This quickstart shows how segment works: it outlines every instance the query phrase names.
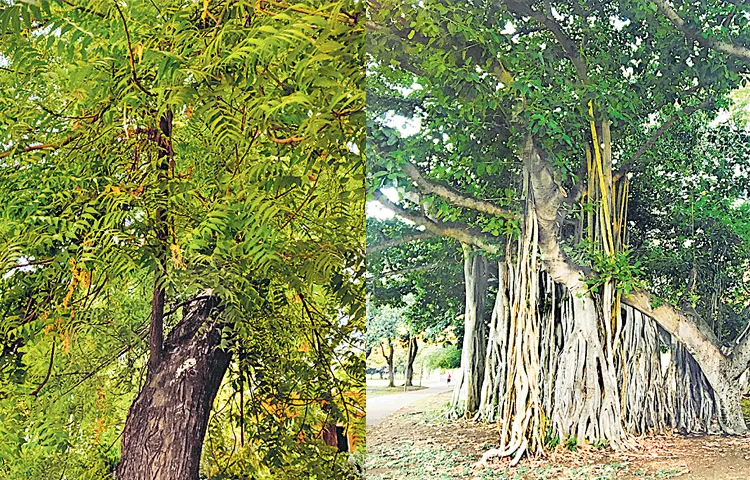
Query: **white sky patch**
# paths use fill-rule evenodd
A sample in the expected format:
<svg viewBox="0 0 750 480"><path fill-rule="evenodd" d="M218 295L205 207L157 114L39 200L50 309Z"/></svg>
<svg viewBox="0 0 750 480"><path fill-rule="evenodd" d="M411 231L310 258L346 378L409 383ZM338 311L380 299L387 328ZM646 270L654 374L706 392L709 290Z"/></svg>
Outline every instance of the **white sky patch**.
<svg viewBox="0 0 750 480"><path fill-rule="evenodd" d="M402 138L417 134L421 129L421 120L418 118L409 118L396 114L392 114L387 116L384 124L400 132Z"/></svg>
<svg viewBox="0 0 750 480"><path fill-rule="evenodd" d="M508 21L500 32L500 34L506 35L510 35L514 34L517 30L515 26L514 26L512 22Z"/></svg>
<svg viewBox="0 0 750 480"><path fill-rule="evenodd" d="M617 18L613 17L612 19L611 17L611 23L613 26L617 31L621 31L624 27L629 25L631 23L630 19L625 19Z"/></svg>
<svg viewBox="0 0 750 480"><path fill-rule="evenodd" d="M378 220L387 220L395 217L395 214L380 203L376 201L367 202L366 209L366 213L367 217L375 218ZM392 202L396 203L399 199L398 191L392 187L386 187L379 190Z"/></svg>
<svg viewBox="0 0 750 480"><path fill-rule="evenodd" d="M719 125L725 123L730 120L731 116L730 112L723 109L718 112L716 116L709 124L709 128L715 128Z"/></svg>
<svg viewBox="0 0 750 480"><path fill-rule="evenodd" d="M360 150L358 146L355 144L351 142L348 142L347 145L348 150L355 155L359 155L360 154Z"/></svg>
<svg viewBox="0 0 750 480"><path fill-rule="evenodd" d="M9 278L16 272L30 272L35 270L40 267L36 265L27 265L35 261L34 257L29 257L21 256L17 262L17 266L10 268L2 277L4 280Z"/></svg>

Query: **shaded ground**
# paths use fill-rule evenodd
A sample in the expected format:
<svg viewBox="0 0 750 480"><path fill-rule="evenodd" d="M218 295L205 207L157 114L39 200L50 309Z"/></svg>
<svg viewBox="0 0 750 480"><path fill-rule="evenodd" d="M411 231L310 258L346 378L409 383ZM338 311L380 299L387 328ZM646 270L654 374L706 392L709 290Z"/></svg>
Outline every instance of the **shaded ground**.
<svg viewBox="0 0 750 480"><path fill-rule="evenodd" d="M638 449L632 452L616 453L591 449L580 449L574 453L564 450L552 453L548 459L525 460L517 467L511 468L503 461L493 464L491 468L475 469L474 465L484 451L496 446L497 436L493 427L468 421L446 422L439 413L450 399L450 392L425 396L385 419L376 427L367 427L367 476L373 480L394 480L399 479L420 480L485 479L528 480L534 479L649 480L673 478L684 480L750 480L750 437L736 437L663 435L637 439Z"/></svg>

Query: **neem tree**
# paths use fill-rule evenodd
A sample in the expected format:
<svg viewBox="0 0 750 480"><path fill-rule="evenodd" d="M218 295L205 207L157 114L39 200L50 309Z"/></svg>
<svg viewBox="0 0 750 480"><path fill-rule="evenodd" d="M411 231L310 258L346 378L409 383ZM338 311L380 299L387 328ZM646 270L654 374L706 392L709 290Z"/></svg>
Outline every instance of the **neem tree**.
<svg viewBox="0 0 750 480"><path fill-rule="evenodd" d="M79 478L102 478L116 465L118 479L197 479L207 426L219 446L204 461L205 471L285 478L342 478L352 474L344 457L319 447L321 428L334 423L362 424L363 358L356 344L364 325L364 208L362 200L364 132L364 28L357 2L151 1L123 2L44 0L37 2L0 1L0 293L3 391L0 406L3 418L0 465L4 478L53 478L66 473ZM221 384L224 407L211 410ZM244 446L244 454L232 459L233 442ZM122 457L112 448L121 434Z"/></svg>
<svg viewBox="0 0 750 480"><path fill-rule="evenodd" d="M730 231L732 240L721 243L723 264L708 252L691 264L695 272L711 263L732 286L733 296L744 292L738 267L747 261L746 197L748 188L745 135L708 126L710 113L728 104L727 97L750 68L750 55L743 42L749 19L738 2L524 2L506 1L401 3L374 1L368 17L369 99L379 107L368 120L369 176L372 196L400 216L432 233L462 242L465 253L466 305L463 382L458 382L453 412L499 422L502 446L487 455L537 453L559 440L586 440L619 447L628 445L628 433L676 425L687 430L706 429L715 408L724 433L745 433L738 380L750 361L750 336L740 335L726 352L704 317L709 291L700 273L676 278L677 262L659 269L657 249L690 250L684 231L687 217L695 227L692 241ZM487 269L497 269L500 286L493 308L483 305ZM664 344L673 346L671 374L677 387L653 367ZM420 121L420 134L404 138L393 128L394 114ZM403 194L399 203L390 202L379 189L395 185ZM726 291L715 294L713 302L731 310L739 305L727 299ZM492 310L490 325L480 322L482 310ZM665 296L668 303L651 296L650 290ZM670 228L654 227L655 219Z"/></svg>

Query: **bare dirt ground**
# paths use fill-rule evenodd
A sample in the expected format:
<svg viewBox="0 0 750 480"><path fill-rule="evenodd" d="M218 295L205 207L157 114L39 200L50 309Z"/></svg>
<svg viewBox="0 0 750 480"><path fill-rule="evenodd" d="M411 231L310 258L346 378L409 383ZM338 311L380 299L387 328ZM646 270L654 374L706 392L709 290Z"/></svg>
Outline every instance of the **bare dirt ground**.
<svg viewBox="0 0 750 480"><path fill-rule="evenodd" d="M473 479L479 480L500 479L528 480L537 479L648 480L674 478L685 480L750 480L750 437L740 437L661 435L634 439L637 449L629 452L614 452L589 448L581 448L574 452L562 449L551 453L548 458L524 459L518 467L509 467L506 461L498 461L486 468L476 468L475 464L486 450L497 446L497 437L494 427L468 421L448 422L439 414L450 398L450 392L423 398L387 418L367 432L367 478L374 480Z"/></svg>

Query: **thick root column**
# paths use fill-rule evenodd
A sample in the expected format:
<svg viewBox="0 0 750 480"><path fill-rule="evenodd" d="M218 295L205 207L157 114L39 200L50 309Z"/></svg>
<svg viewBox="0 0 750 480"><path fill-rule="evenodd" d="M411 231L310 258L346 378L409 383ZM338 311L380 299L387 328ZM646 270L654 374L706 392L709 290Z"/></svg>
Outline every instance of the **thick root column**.
<svg viewBox="0 0 750 480"><path fill-rule="evenodd" d="M464 245L464 269L466 296L464 323L464 335L461 362L461 370L457 379L451 403L451 408L448 414L449 419L475 413L479 408L484 369L485 354L487 346L487 337L484 317L488 279L488 261L481 253L472 251L468 245Z"/></svg>
<svg viewBox="0 0 750 480"><path fill-rule="evenodd" d="M493 456L512 456L515 465L525 453L536 455L544 453L544 430L546 419L540 395L541 364L540 357L540 330L537 318L537 305L540 278L537 251L538 234L533 210L528 216L522 237L518 241L515 265L511 262L510 254L506 255L506 268L500 267L501 281L493 317L491 336L491 344L488 348L488 370L494 367L491 377L485 379L486 385L483 391L483 403L477 417L492 418L496 413L501 442L500 448L486 452L481 461L483 463Z"/></svg>
<svg viewBox="0 0 750 480"><path fill-rule="evenodd" d="M626 436L623 427L615 372L609 366L599 334L598 324L599 314L592 297L587 292L580 296L572 295L573 310L573 319L563 319L563 325L569 329L565 344L560 358L554 393L555 397L552 421L556 432L560 439L593 440L607 441L613 448L622 448L626 443Z"/></svg>

